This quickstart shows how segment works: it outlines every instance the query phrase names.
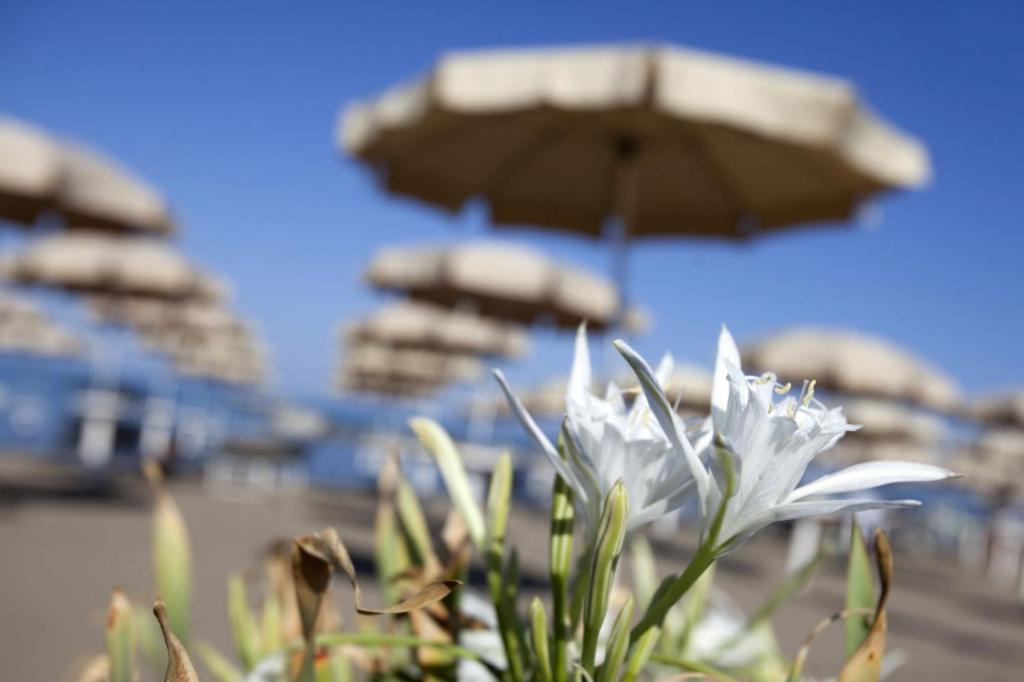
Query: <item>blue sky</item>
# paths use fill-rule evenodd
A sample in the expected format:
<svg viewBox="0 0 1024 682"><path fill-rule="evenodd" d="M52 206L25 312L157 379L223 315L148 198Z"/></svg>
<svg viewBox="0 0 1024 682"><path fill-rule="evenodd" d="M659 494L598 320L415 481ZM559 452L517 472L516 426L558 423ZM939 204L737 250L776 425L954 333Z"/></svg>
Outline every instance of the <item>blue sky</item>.
<svg viewBox="0 0 1024 682"><path fill-rule="evenodd" d="M489 230L472 210L457 219L381 195L361 168L338 156L331 143L335 117L342 104L423 72L444 49L651 40L683 44L848 77L883 116L925 140L932 154L936 178L926 190L884 200L878 227L801 232L740 246L676 241L641 244L632 252L632 290L656 315L654 332L638 342L642 350L709 363L719 323L726 321L741 341L796 323L840 325L886 335L948 370L971 392L1024 384L1024 277L1021 273L1024 231L1020 160L1024 145L1023 5L1016 3L607 3L75 2L0 1L0 111L91 141L112 153L165 190L186 228L179 243L192 257L235 281L237 308L257 320L274 350L279 386L291 392L320 392L328 387L334 324L372 308L381 298L362 288L359 272L370 254L386 243L488 235ZM595 268L607 268L607 248L569 237L503 232ZM542 333L537 354L509 373L525 381L563 368L569 344Z"/></svg>

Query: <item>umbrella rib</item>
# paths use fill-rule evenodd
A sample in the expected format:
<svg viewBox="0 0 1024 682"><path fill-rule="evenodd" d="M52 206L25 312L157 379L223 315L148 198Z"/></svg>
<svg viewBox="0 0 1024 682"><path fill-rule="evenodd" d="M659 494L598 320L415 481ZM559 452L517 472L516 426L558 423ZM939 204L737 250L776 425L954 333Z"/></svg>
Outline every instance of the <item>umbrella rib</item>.
<svg viewBox="0 0 1024 682"><path fill-rule="evenodd" d="M756 217L751 203L720 162L709 152L706 144L697 135L683 132L677 139L684 148L688 149L704 163L714 184L736 205L740 207L737 212L736 221L737 225L742 220L745 214Z"/></svg>

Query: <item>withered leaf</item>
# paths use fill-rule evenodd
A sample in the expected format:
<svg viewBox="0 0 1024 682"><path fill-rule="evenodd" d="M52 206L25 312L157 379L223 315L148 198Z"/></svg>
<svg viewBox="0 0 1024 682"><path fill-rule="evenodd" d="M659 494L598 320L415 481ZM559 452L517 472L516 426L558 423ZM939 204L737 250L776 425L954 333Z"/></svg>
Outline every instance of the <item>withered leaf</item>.
<svg viewBox="0 0 1024 682"><path fill-rule="evenodd" d="M199 682L199 679L192 665L185 648L171 630L169 623L165 603L161 600L157 600L154 604L153 611L160 626L168 653L168 663L165 675L164 682Z"/></svg>
<svg viewBox="0 0 1024 682"><path fill-rule="evenodd" d="M839 682L874 682L879 679L885 647L887 631L887 615L885 609L890 590L893 568L893 560L891 546L884 532L876 528L874 540L877 566L881 588L872 625L866 638L846 662L839 676Z"/></svg>

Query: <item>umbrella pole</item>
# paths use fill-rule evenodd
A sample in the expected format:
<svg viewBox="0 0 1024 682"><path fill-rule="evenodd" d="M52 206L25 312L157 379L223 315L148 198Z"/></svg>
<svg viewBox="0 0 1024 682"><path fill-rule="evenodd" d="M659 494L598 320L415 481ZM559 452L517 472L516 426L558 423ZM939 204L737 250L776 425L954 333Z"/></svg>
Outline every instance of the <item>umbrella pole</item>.
<svg viewBox="0 0 1024 682"><path fill-rule="evenodd" d="M639 144L635 138L624 136L615 141L615 158L612 213L615 217L610 227L612 246L612 277L618 288L619 300L617 312L612 326L624 336L628 336L627 322L630 292L629 283L629 241L634 212L636 207L638 175L637 160L639 153Z"/></svg>

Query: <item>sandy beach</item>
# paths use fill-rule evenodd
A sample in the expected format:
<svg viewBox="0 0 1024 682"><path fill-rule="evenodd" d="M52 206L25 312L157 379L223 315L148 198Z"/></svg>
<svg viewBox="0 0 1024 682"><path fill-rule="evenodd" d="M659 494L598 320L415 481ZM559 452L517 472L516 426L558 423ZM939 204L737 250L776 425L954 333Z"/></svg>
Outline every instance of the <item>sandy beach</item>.
<svg viewBox="0 0 1024 682"><path fill-rule="evenodd" d="M122 586L133 598L152 599L149 545L149 497L137 480L98 495L51 481L42 486L9 481L0 486L0 590L0 652L5 680L61 680L78 659L102 650L105 606L111 587ZM1024 665L1024 615L1010 595L988 588L979 577L962 574L952 560L913 555L897 545L895 590L890 609L890 649L901 649L910 657L893 680L1017 680ZM250 568L268 541L329 525L339 528L362 570L369 572L373 498L369 493L318 490L253 498L213 496L196 483L177 483L172 488L190 527L195 558L194 630L197 637L230 652L224 582L229 572ZM782 576L785 547L776 535L765 534L720 563L718 583L748 609L756 608ZM777 612L773 620L783 650L792 654L815 623L842 607L843 565L825 562L808 591ZM517 508L512 523L512 540L520 548L525 581L538 590L545 582L547 520L541 512ZM816 641L807 669L812 675L825 676L836 671L841 652L840 628L835 627ZM678 570L692 549L692 536L683 531L677 539L655 543L662 571ZM429 506L435 519L441 518L442 501Z"/></svg>

